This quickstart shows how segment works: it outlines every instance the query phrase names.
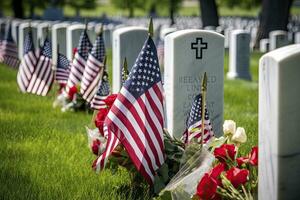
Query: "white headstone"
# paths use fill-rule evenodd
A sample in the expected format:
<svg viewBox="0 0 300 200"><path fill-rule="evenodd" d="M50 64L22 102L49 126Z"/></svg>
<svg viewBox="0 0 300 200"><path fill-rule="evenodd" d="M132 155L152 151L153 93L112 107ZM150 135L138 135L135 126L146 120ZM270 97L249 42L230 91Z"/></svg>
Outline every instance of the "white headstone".
<svg viewBox="0 0 300 200"><path fill-rule="evenodd" d="M11 21L13 22L11 24L12 28L12 37L16 43L16 44L18 43L18 39L19 27L22 21L20 20L15 19Z"/></svg>
<svg viewBox="0 0 300 200"><path fill-rule="evenodd" d="M261 53L265 53L269 51L269 43L270 45L269 40L268 38L265 38L260 40L260 46L259 44L260 51Z"/></svg>
<svg viewBox="0 0 300 200"><path fill-rule="evenodd" d="M50 40L51 36L51 28L52 24L48 22L42 22L44 23L40 23L38 26L37 33L37 37L40 41L40 45L44 45L43 44L47 36L48 33L48 37Z"/></svg>
<svg viewBox="0 0 300 200"><path fill-rule="evenodd" d="M259 167L258 171L259 175L258 194L259 200L281 200L300 199L300 192L299 188L300 182L300 134L300 106L299 102L300 94L300 81L299 77L300 71L300 44L284 47L266 54L260 59L259 66L259 157Z"/></svg>
<svg viewBox="0 0 300 200"><path fill-rule="evenodd" d="M160 39L162 39L162 41L165 37L167 35L173 32L177 31L177 28L173 27L169 27L165 28L162 28L160 32Z"/></svg>
<svg viewBox="0 0 300 200"><path fill-rule="evenodd" d="M21 23L19 27L18 45L18 51L19 59L22 59L23 57L24 41L25 37L29 30L30 23L28 22L23 22L25 23ZM33 39L35 44L37 44L37 30L34 28L32 28L32 33Z"/></svg>
<svg viewBox="0 0 300 200"><path fill-rule="evenodd" d="M73 24L67 27L67 34L66 47L67 45L66 55L69 60L72 60L73 49L76 48L77 48L79 41L80 36L82 32L85 28L85 25L83 24ZM93 43L96 37L96 34L94 30L92 30L92 27L88 27L88 31L87 31L90 41Z"/></svg>
<svg viewBox="0 0 300 200"><path fill-rule="evenodd" d="M192 29L188 30L183 30L172 33L166 36L165 41L165 64L164 85L166 100L166 126L170 134L180 138L186 127L186 122L187 116L190 111L193 100L195 95L199 94L201 86L201 82L204 72L207 72L208 79L207 100L207 105L215 134L220 136L222 132L223 115L224 87L224 36L216 32Z"/></svg>
<svg viewBox="0 0 300 200"><path fill-rule="evenodd" d="M216 27L214 26L208 26L204 27L204 30L216 31Z"/></svg>
<svg viewBox="0 0 300 200"><path fill-rule="evenodd" d="M56 66L57 62L58 46L59 44L59 53L66 55L66 30L69 25L68 23L59 23L52 26L51 36L52 38L52 61L54 66Z"/></svg>
<svg viewBox="0 0 300 200"><path fill-rule="evenodd" d="M285 46L289 44L288 36L286 31L279 30L277 31L272 31L269 33L270 47L270 51L274 50L281 47Z"/></svg>
<svg viewBox="0 0 300 200"><path fill-rule="evenodd" d="M40 23L40 21L36 20L37 21L32 21L31 24L32 32L32 36L35 49L39 48L38 47L38 43L39 39L37 33L38 35L38 27Z"/></svg>
<svg viewBox="0 0 300 200"><path fill-rule="evenodd" d="M120 89L122 84L121 74L123 62L125 57L126 57L128 66L128 70L130 71L148 35L148 31L146 28L140 27L123 27L125 28L120 28L114 31L113 34L113 53L112 58L113 58L112 62L113 66L113 93L117 93Z"/></svg>
<svg viewBox="0 0 300 200"><path fill-rule="evenodd" d="M112 48L112 35L114 28L112 24L108 24L110 25L104 25L103 30L103 35L104 43L106 48Z"/></svg>
<svg viewBox="0 0 300 200"><path fill-rule="evenodd" d="M224 47L227 48L229 48L230 38L230 34L233 29L232 27L225 29L224 32L224 38L225 36L224 40L225 39L224 43Z"/></svg>
<svg viewBox="0 0 300 200"><path fill-rule="evenodd" d="M229 49L229 71L226 76L230 79L240 78L242 79L251 80L251 75L249 71L250 57L250 34L248 31L242 30L235 30L231 32L230 46Z"/></svg>
<svg viewBox="0 0 300 200"><path fill-rule="evenodd" d="M298 33L295 33L295 44L300 44L300 32L296 32Z"/></svg>

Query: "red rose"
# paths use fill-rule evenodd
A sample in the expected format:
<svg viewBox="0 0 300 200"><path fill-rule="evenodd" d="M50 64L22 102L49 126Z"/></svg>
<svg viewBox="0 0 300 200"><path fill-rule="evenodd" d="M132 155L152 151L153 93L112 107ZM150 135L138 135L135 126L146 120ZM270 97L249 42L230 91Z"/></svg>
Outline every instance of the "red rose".
<svg viewBox="0 0 300 200"><path fill-rule="evenodd" d="M77 48L73 48L73 53L72 51L73 55L74 58L75 54L79 51L78 50Z"/></svg>
<svg viewBox="0 0 300 200"><path fill-rule="evenodd" d="M240 169L236 167L233 167L227 171L226 174L227 179L231 182L234 187L237 188L239 185L244 184L246 183L248 178L249 172L248 170L244 169Z"/></svg>
<svg viewBox="0 0 300 200"><path fill-rule="evenodd" d="M95 125L99 130L99 131L103 137L104 134L103 133L103 127L104 121L109 111L107 108L101 108L97 114L95 121Z"/></svg>
<svg viewBox="0 0 300 200"><path fill-rule="evenodd" d="M96 139L97 140L94 140L91 147L92 151L96 156L97 154L98 156L100 147L101 143L100 140Z"/></svg>
<svg viewBox="0 0 300 200"><path fill-rule="evenodd" d="M249 159L249 163L254 166L257 166L258 164L258 147L256 146L257 147L253 147L250 154Z"/></svg>
<svg viewBox="0 0 300 200"><path fill-rule="evenodd" d="M207 172L202 178L197 187L196 195L197 195L202 199L208 200L213 199L216 197L217 183L217 181L210 176L209 175Z"/></svg>
<svg viewBox="0 0 300 200"><path fill-rule="evenodd" d="M223 144L222 146L215 149L214 152L215 157L219 159L220 162L225 162L229 157L232 161L233 160L235 159L236 149L235 151L235 146L232 144Z"/></svg>
<svg viewBox="0 0 300 200"><path fill-rule="evenodd" d="M220 163L217 165L211 170L210 175L211 177L215 179L218 178L221 173L225 170L226 166L226 164L222 163Z"/></svg>
<svg viewBox="0 0 300 200"><path fill-rule="evenodd" d="M239 167L243 165L243 164L247 164L249 161L249 157L239 157L241 158L237 158L236 160L238 164Z"/></svg>
<svg viewBox="0 0 300 200"><path fill-rule="evenodd" d="M222 185L221 181L219 179L220 174L225 170L226 166L226 164L224 163L220 163L214 167L210 172L210 176L217 181L217 185L220 186Z"/></svg>
<svg viewBox="0 0 300 200"><path fill-rule="evenodd" d="M117 98L117 94L113 94L109 96L104 100L104 101L106 105L110 108L113 104L116 98Z"/></svg>
<svg viewBox="0 0 300 200"><path fill-rule="evenodd" d="M70 100L73 100L74 96L77 92L77 88L78 87L74 86L70 88L69 91L68 95Z"/></svg>

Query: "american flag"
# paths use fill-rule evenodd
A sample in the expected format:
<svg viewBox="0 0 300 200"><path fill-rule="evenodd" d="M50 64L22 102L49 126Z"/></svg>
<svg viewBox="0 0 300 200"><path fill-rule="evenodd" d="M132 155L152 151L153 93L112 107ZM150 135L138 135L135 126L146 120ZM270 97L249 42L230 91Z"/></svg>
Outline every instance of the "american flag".
<svg viewBox="0 0 300 200"><path fill-rule="evenodd" d="M0 62L2 62L14 68L16 68L19 66L20 62L18 58L18 54L17 47L12 37L11 28L11 23L7 23L6 28L5 36L3 41L1 42L0 53Z"/></svg>
<svg viewBox="0 0 300 200"><path fill-rule="evenodd" d="M108 73L104 70L103 72L102 79L98 87L98 89L91 102L91 108L97 110L102 109L100 108L105 108L106 106L105 102L103 100L107 98L107 97L110 93L110 87L108 77Z"/></svg>
<svg viewBox="0 0 300 200"><path fill-rule="evenodd" d="M91 102L96 92L98 83L100 79L100 72L104 65L105 49L103 37L101 32L97 37L94 44L90 54L89 54L88 58L82 78L80 93L82 94L83 100L84 98L87 102Z"/></svg>
<svg viewBox="0 0 300 200"><path fill-rule="evenodd" d="M37 61L37 59L35 55L34 45L33 42L31 29L30 29L25 38L24 45L23 58L19 67L19 70L17 76L17 82L19 87L21 91L25 93L26 91L33 74Z"/></svg>
<svg viewBox="0 0 300 200"><path fill-rule="evenodd" d="M190 143L194 138L198 142L202 141L201 140L202 128L202 107L201 103L202 99L202 95L198 94L194 99L191 110L188 117L187 122L187 129L184 134L183 137L186 144ZM209 118L209 114L207 108L205 108L204 134L203 141L205 143L209 141L214 135L211 123Z"/></svg>
<svg viewBox="0 0 300 200"><path fill-rule="evenodd" d="M79 44L72 63L71 68L70 74L68 79L66 88L66 92L69 93L70 88L71 88L80 84L85 67L87 59L88 59L89 52L92 47L92 45L89 39L87 34L87 30L85 29L81 34L79 41Z"/></svg>
<svg viewBox="0 0 300 200"><path fill-rule="evenodd" d="M97 170L103 169L107 159L110 154L120 141L124 146L136 168L150 184L153 184L155 172L164 162L163 123L164 119L163 102L163 89L155 44L149 35L135 63L130 72L129 76L118 95L104 122L104 134L108 137L106 149L100 157L99 156L92 166Z"/></svg>
<svg viewBox="0 0 300 200"><path fill-rule="evenodd" d="M50 89L54 80L54 74L52 68L52 53L51 42L46 38L43 46L41 49L40 55L33 74L27 89L27 92L43 96L46 96Z"/></svg>
<svg viewBox="0 0 300 200"><path fill-rule="evenodd" d="M61 84L65 84L67 83L70 71L71 65L69 61L65 55L58 53L57 62L55 77L56 82L60 83Z"/></svg>

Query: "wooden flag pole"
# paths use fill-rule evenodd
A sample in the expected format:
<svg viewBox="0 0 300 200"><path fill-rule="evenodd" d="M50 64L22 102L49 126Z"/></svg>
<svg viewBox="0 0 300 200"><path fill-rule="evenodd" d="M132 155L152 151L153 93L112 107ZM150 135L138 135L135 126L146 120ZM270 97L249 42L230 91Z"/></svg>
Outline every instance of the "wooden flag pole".
<svg viewBox="0 0 300 200"><path fill-rule="evenodd" d="M148 29L148 33L150 37L153 37L154 33L153 28L153 20L151 16L149 25Z"/></svg>
<svg viewBox="0 0 300 200"><path fill-rule="evenodd" d="M206 100L207 84L207 76L205 71L202 81L201 90L202 95L201 102L201 124L202 122L201 127L201 149L202 149L204 141L203 136L204 138L204 130L205 112Z"/></svg>
<svg viewBox="0 0 300 200"><path fill-rule="evenodd" d="M129 72L128 73L128 69L127 60L125 56L123 64L124 77L121 78L124 78L123 82L125 82L127 80Z"/></svg>

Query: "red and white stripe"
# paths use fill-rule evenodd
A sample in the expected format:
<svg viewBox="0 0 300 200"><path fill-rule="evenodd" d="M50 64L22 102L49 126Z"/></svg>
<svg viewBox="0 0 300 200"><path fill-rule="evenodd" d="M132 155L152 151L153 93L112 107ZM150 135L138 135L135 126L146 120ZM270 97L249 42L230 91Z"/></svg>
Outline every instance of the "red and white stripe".
<svg viewBox="0 0 300 200"><path fill-rule="evenodd" d="M200 121L191 126L188 130L188 137L187 142L190 143L192 139L196 138L199 143L201 141L202 131L202 122ZM210 120L205 120L204 125L204 133L203 142L206 143L214 136L214 132L212 130L212 126L210 122Z"/></svg>
<svg viewBox="0 0 300 200"><path fill-rule="evenodd" d="M95 95L91 102L91 108L95 110L98 110L102 108L106 108L107 107L105 102L104 101L107 97L108 96L103 96L95 94Z"/></svg>
<svg viewBox="0 0 300 200"><path fill-rule="evenodd" d="M67 83L70 71L70 68L57 68L56 71L55 76L56 82L60 83L65 84Z"/></svg>
<svg viewBox="0 0 300 200"><path fill-rule="evenodd" d="M125 87L122 88L109 113L105 121L104 126L107 126L108 136L112 138L118 133L118 138L122 143L135 166L150 184L153 184L155 172L164 162L163 124L164 119L163 104L163 90L162 83L158 82L136 99ZM107 154L101 156L96 160L95 165L97 169L102 169L106 163L101 161L104 160L109 156L112 151L109 147L115 147L115 139L107 140L108 149L107 147Z"/></svg>
<svg viewBox="0 0 300 200"><path fill-rule="evenodd" d="M19 87L21 91L25 93L32 77L37 61L37 59L34 52L31 51L24 55L24 56L21 62L17 76L17 82Z"/></svg>
<svg viewBox="0 0 300 200"><path fill-rule="evenodd" d="M104 64L98 60L91 54L90 53L86 64L85 70L82 77L81 87L80 92L82 94L83 100L84 98L87 102L91 102L97 90L97 88L100 78L100 72L102 68L103 70Z"/></svg>
<svg viewBox="0 0 300 200"><path fill-rule="evenodd" d="M32 77L27 89L27 92L43 96L46 96L50 89L54 80L54 74L52 68L52 59L49 58L43 55L41 55L39 59Z"/></svg>
<svg viewBox="0 0 300 200"><path fill-rule="evenodd" d="M75 56L72 63L71 68L70 74L67 82L66 91L68 93L71 87L76 86L79 84L80 84L85 68L86 63L85 59L81 57L79 53L77 52L75 55Z"/></svg>
<svg viewBox="0 0 300 200"><path fill-rule="evenodd" d="M17 68L19 66L20 62L18 58L18 54L17 47L14 43L4 40L1 45L0 54L1 54L0 58L0 62L2 62L14 68Z"/></svg>

